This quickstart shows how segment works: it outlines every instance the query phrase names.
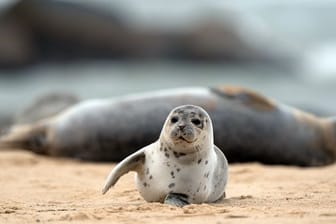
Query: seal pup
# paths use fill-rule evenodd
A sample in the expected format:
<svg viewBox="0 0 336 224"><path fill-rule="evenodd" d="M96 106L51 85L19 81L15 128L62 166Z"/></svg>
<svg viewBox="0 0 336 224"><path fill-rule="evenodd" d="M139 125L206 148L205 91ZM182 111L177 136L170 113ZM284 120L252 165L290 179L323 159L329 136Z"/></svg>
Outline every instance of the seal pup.
<svg viewBox="0 0 336 224"><path fill-rule="evenodd" d="M162 129L159 139L155 142L147 146L132 154L122 161L112 170L107 179L102 192L104 194L116 183L121 176L130 171L137 171L136 180L136 186L143 198L149 202L162 202L180 207L190 203L215 202L224 196L228 173L228 163L222 151L215 146L213 142L213 129L210 117L205 110L197 106L191 105L184 105L176 108L171 111L166 120Z"/></svg>
<svg viewBox="0 0 336 224"><path fill-rule="evenodd" d="M200 106L206 110L211 117L216 138L214 143L223 151L229 162L245 162L256 161L268 164L278 164L304 166L317 166L330 164L336 160L336 119L318 117L285 105L245 88L229 86L221 86L212 88L200 87L194 87L175 89L161 90L106 99L86 100L67 109L54 117L31 124L14 126L9 132L0 139L0 148L5 149L14 147L52 156L70 157L82 160L97 161L120 161L137 150L155 141L160 133L164 121L168 113L177 106L189 104Z"/></svg>

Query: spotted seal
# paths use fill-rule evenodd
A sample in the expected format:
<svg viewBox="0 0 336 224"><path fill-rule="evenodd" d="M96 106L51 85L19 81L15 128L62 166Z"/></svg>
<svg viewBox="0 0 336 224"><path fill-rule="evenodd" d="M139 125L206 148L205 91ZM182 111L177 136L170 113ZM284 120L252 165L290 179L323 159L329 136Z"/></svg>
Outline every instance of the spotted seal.
<svg viewBox="0 0 336 224"><path fill-rule="evenodd" d="M174 108L181 105L190 104L200 106L208 112L212 119L215 136L214 142L225 154L229 162L239 162L256 161L268 164L282 164L287 165L310 166L326 165L334 162L336 158L336 120L332 118L321 118L275 101L246 88L227 86L221 86L213 88L196 87L162 90L133 95L129 95L108 99L87 100L79 103L67 109L54 117L31 124L14 126L10 132L0 139L0 148L17 147L47 155L77 158L82 160L99 161L120 161L137 150L155 141L169 112Z"/></svg>
<svg viewBox="0 0 336 224"><path fill-rule="evenodd" d="M132 154L118 164L111 172L107 179L104 187L101 193L105 194L111 186L115 184L121 176L130 171L137 171L136 182L137 188L144 199L149 202L162 202L179 206L191 203L213 202L218 200L224 196L228 173L228 164L223 152L214 145L213 140L213 129L211 119L205 110L199 107L191 105L183 105L172 110L168 116L163 126L159 139L153 143Z"/></svg>

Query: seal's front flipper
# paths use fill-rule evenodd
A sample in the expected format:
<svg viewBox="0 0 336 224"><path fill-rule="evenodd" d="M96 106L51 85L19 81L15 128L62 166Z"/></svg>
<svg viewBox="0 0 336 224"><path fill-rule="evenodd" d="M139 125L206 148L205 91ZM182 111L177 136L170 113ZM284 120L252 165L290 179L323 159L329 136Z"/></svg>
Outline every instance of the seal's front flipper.
<svg viewBox="0 0 336 224"><path fill-rule="evenodd" d="M164 201L164 204L167 204L179 207L182 207L191 203L188 202L188 196L184 194L174 193L169 193L166 197Z"/></svg>
<svg viewBox="0 0 336 224"><path fill-rule="evenodd" d="M105 194L109 189L111 187L116 183L121 176L129 172L130 171L136 171L138 167L144 163L145 159L145 157L144 148L132 154L119 163L110 173L106 180L106 181L102 190L102 194Z"/></svg>

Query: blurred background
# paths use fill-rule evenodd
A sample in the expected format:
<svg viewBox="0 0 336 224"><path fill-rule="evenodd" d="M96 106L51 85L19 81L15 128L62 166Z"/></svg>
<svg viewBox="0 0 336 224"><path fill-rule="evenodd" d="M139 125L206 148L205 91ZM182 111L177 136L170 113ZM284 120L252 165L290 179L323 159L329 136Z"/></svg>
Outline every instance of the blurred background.
<svg viewBox="0 0 336 224"><path fill-rule="evenodd" d="M17 0L0 0L0 125L5 126L11 123L17 114L37 97L53 92L73 95L75 99L102 98L146 91L187 86L239 85L251 88L281 102L324 116L336 115L335 97L336 89L336 1L330 0L228 0L224 1L210 0L165 1L157 0L138 1L134 0Z"/></svg>

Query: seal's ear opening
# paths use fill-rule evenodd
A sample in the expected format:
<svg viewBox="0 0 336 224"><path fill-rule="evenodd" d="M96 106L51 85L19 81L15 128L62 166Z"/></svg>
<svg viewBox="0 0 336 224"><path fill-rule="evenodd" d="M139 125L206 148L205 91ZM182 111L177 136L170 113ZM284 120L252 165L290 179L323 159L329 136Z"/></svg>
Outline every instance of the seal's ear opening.
<svg viewBox="0 0 336 224"><path fill-rule="evenodd" d="M23 125L15 126L5 135L0 137L0 148L3 149L13 149L11 148L24 149L29 150L39 154L46 154L47 146L47 125L43 123L39 123L32 125Z"/></svg>

